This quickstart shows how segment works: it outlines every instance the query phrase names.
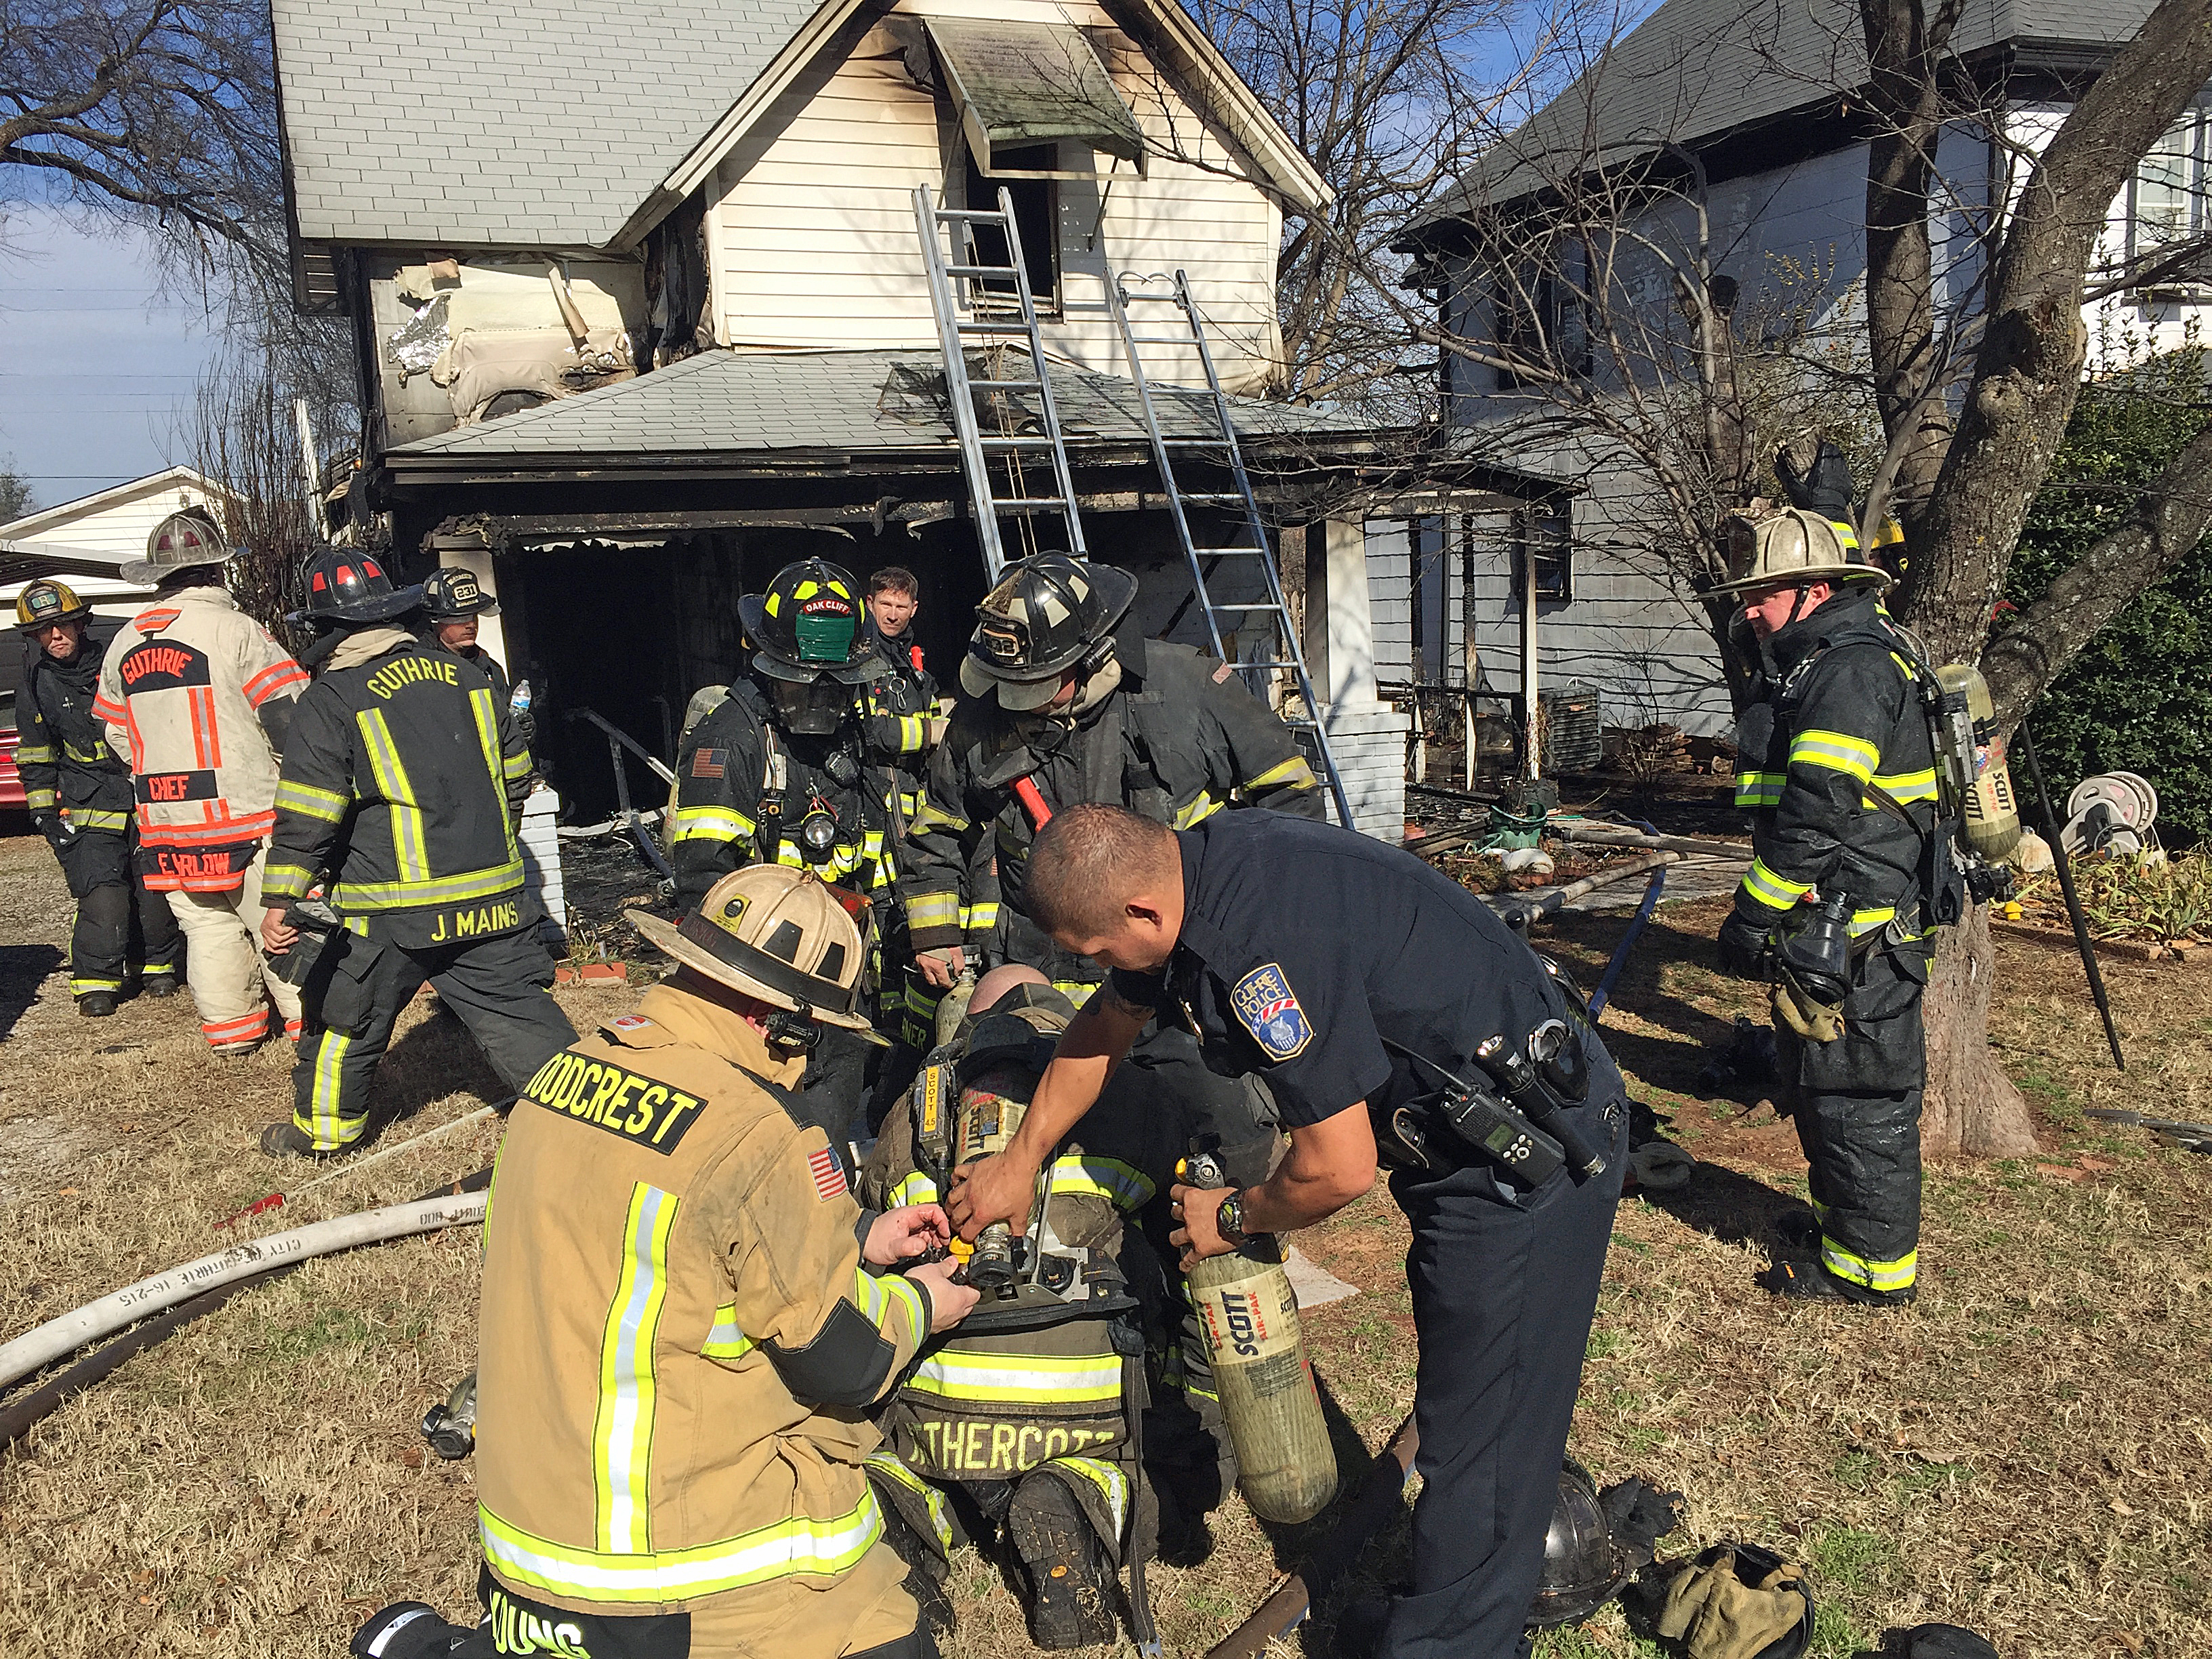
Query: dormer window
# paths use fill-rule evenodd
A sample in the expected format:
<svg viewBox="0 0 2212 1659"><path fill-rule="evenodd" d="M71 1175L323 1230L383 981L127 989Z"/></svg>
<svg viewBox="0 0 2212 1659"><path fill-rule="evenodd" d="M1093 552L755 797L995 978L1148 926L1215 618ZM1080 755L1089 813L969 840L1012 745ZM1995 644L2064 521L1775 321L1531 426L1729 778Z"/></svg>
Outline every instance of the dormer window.
<svg viewBox="0 0 2212 1659"><path fill-rule="evenodd" d="M1020 149L999 148L996 157L1004 166L1030 176L986 174L971 149L964 156L965 204L970 210L995 210L1002 188L1011 198L1016 230L1020 240L1030 291L1040 312L1055 312L1059 305L1059 252L1057 186L1052 179L1035 176L1050 169L1058 158L1056 144ZM992 226L974 227L977 256L983 264L1005 264L1010 257L1002 235ZM979 287L1012 297L1012 283L1004 278L979 280Z"/></svg>

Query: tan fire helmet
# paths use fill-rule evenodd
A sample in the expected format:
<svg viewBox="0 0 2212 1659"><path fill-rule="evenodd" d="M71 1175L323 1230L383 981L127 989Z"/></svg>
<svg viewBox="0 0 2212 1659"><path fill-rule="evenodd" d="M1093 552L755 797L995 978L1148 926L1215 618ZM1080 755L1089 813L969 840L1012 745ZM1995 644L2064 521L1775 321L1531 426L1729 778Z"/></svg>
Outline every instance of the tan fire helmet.
<svg viewBox="0 0 2212 1659"><path fill-rule="evenodd" d="M1715 593L1747 593L1762 589L1825 581L1833 584L1857 581L1877 583L1883 591L1893 584L1890 574L1868 561L1857 547L1856 536L1848 545L1836 524L1815 514L1797 508L1781 508L1757 516L1738 515L1727 520L1723 532L1731 577L1707 591Z"/></svg>
<svg viewBox="0 0 2212 1659"><path fill-rule="evenodd" d="M638 909L626 913L633 926L647 940L687 968L763 1001L842 1029L866 1032L870 1023L859 1008L865 946L854 920L832 890L809 872L777 865L753 865L723 876L709 889L692 915L674 925Z"/></svg>
<svg viewBox="0 0 2212 1659"><path fill-rule="evenodd" d="M174 572L191 567L227 563L239 550L228 546L211 512L197 505L174 512L161 520L149 536L145 559L125 562L119 569L123 580L137 586L153 586Z"/></svg>

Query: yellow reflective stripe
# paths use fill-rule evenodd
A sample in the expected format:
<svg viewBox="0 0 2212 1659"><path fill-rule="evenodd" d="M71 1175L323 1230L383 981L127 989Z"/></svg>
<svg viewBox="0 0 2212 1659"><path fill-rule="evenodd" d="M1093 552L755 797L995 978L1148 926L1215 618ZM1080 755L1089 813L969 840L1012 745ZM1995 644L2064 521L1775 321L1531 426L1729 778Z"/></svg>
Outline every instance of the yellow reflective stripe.
<svg viewBox="0 0 2212 1659"><path fill-rule="evenodd" d="M489 688L481 687L470 691L469 701L487 775L495 784L494 793L501 817L503 836L511 847L513 841L513 825L509 817L506 792L497 786L507 775L499 731L496 705Z"/></svg>
<svg viewBox="0 0 2212 1659"><path fill-rule="evenodd" d="M1089 1456L1066 1455L1051 1461L1080 1474L1097 1486L1106 1498L1117 1539L1123 1528L1127 1505L1127 1476L1115 1465Z"/></svg>
<svg viewBox="0 0 2212 1659"><path fill-rule="evenodd" d="M273 802L278 811L291 811L326 823L341 822L351 803L350 797L289 779L279 783Z"/></svg>
<svg viewBox="0 0 2212 1659"><path fill-rule="evenodd" d="M1073 1006L1079 1010L1098 988L1097 982L1080 982L1070 981L1053 981L1053 987L1066 998Z"/></svg>
<svg viewBox="0 0 2212 1659"><path fill-rule="evenodd" d="M422 816L398 748L381 711L372 709L358 712L356 719L380 793L388 806L396 869L402 883L425 880L430 876Z"/></svg>
<svg viewBox="0 0 2212 1659"><path fill-rule="evenodd" d="M940 1201L940 1194L935 1179L924 1172L916 1171L908 1175L894 1188L889 1196L890 1206L895 1208L913 1205Z"/></svg>
<svg viewBox="0 0 2212 1659"><path fill-rule="evenodd" d="M893 1453L886 1449L878 1449L864 1460L866 1468L883 1474L921 1498L926 1506L932 1528L942 1549L949 1552L952 1545L952 1532L942 1493L911 1470Z"/></svg>
<svg viewBox="0 0 2212 1659"><path fill-rule="evenodd" d="M707 1340L699 1351L703 1357L721 1359L735 1359L750 1351L755 1345L738 1326L734 1304L723 1304L717 1307L714 1319Z"/></svg>
<svg viewBox="0 0 2212 1659"><path fill-rule="evenodd" d="M89 750L81 750L73 744L64 740L61 750L70 760L86 764L96 763L108 758L109 752L104 744L96 739Z"/></svg>
<svg viewBox="0 0 2212 1659"><path fill-rule="evenodd" d="M1893 907L1879 907L1854 911L1849 924L1850 933L1855 935L1860 934L1886 925L1896 918L1897 913Z"/></svg>
<svg viewBox="0 0 2212 1659"><path fill-rule="evenodd" d="M365 1118L348 1126L339 1115L343 1061L354 1040L349 1036L326 1030L321 1035L313 1062L308 1114L304 1118L295 1111L295 1126L311 1138L317 1149L327 1150L345 1145L362 1133Z"/></svg>
<svg viewBox="0 0 2212 1659"><path fill-rule="evenodd" d="M726 842L756 834L755 822L732 808L708 805L677 808L672 840L676 842L696 840Z"/></svg>
<svg viewBox="0 0 2212 1659"><path fill-rule="evenodd" d="M1763 771L1739 772L1735 782L1735 804L1741 808L1771 806L1778 803L1785 781L1785 774Z"/></svg>
<svg viewBox="0 0 2212 1659"><path fill-rule="evenodd" d="M71 996L80 996L94 991L116 992L122 988L122 980L114 978L82 978L72 976L69 981Z"/></svg>
<svg viewBox="0 0 2212 1659"><path fill-rule="evenodd" d="M1917 1279L1917 1249L1893 1261L1870 1261L1845 1250L1823 1233L1821 1239L1821 1263L1835 1276L1879 1291L1893 1291L1911 1285Z"/></svg>
<svg viewBox="0 0 2212 1659"><path fill-rule="evenodd" d="M264 865L261 891L264 899L303 897L313 883L313 872L301 866L270 861Z"/></svg>
<svg viewBox="0 0 2212 1659"><path fill-rule="evenodd" d="M854 1302L879 1330L885 1330L889 1311L895 1306L905 1310L909 1332L917 1342L928 1334L928 1320L924 1312L920 1291L896 1273L877 1277L863 1264L855 1267Z"/></svg>
<svg viewBox="0 0 2212 1659"><path fill-rule="evenodd" d="M919 714L899 715L899 753L917 751L925 746L927 730L926 719Z"/></svg>
<svg viewBox="0 0 2212 1659"><path fill-rule="evenodd" d="M94 809L65 808L64 813L68 822L80 830L121 832L129 825L131 817L131 813Z"/></svg>
<svg viewBox="0 0 2212 1659"><path fill-rule="evenodd" d="M988 931L998 926L1001 908L1000 902L994 901L963 907L961 910L961 923L963 932Z"/></svg>
<svg viewBox="0 0 2212 1659"><path fill-rule="evenodd" d="M1931 767L1917 772L1894 775L1874 775L1869 781L1872 786L1881 789L1898 803L1905 804L1919 800L1932 800L1937 798L1936 771ZM1866 803L1872 810L1880 810L1877 805L1870 800Z"/></svg>
<svg viewBox="0 0 2212 1659"><path fill-rule="evenodd" d="M957 926L960 915L959 895L951 890L914 894L906 901L909 928L921 928Z"/></svg>
<svg viewBox="0 0 2212 1659"><path fill-rule="evenodd" d="M1222 809L1226 803L1212 796L1202 789L1195 798L1176 811L1173 823L1176 830L1188 830Z"/></svg>
<svg viewBox="0 0 2212 1659"><path fill-rule="evenodd" d="M1785 910L1796 905L1811 888L1811 884L1792 882L1777 874L1759 859L1756 858L1741 882L1741 890L1767 908Z"/></svg>
<svg viewBox="0 0 2212 1659"><path fill-rule="evenodd" d="M367 911L458 902L499 895L523 885L524 868L519 858L501 866L432 880L386 883L340 883L334 899L338 908Z"/></svg>
<svg viewBox="0 0 2212 1659"><path fill-rule="evenodd" d="M1301 755L1285 761L1243 781L1242 787L1249 793L1279 785L1304 788L1315 787L1316 781L1308 761Z"/></svg>
<svg viewBox="0 0 2212 1659"><path fill-rule="evenodd" d="M1795 735L1787 757L1789 764L1817 766L1843 772L1862 784L1868 782L1880 762L1880 751L1874 744L1848 734L1809 728Z"/></svg>
<svg viewBox="0 0 2212 1659"><path fill-rule="evenodd" d="M684 1550L625 1555L575 1549L538 1537L507 1522L479 1505L480 1539L487 1560L500 1575L520 1583L587 1601L623 1602L681 1601L794 1575L835 1577L852 1570L882 1534L882 1519L877 1498L865 1486L860 1503L848 1514L823 1520L797 1516L722 1541Z"/></svg>
<svg viewBox="0 0 2212 1659"><path fill-rule="evenodd" d="M1856 528L1849 521L1839 520L1829 520L1843 547L1847 551L1859 551L1860 543Z"/></svg>
<svg viewBox="0 0 2212 1659"><path fill-rule="evenodd" d="M1051 1190L1054 1194L1091 1196L1102 1199L1121 1210L1131 1212L1141 1207L1157 1191L1156 1184L1136 1168L1119 1160L1088 1154L1075 1154L1055 1159L1052 1166Z"/></svg>
<svg viewBox="0 0 2212 1659"><path fill-rule="evenodd" d="M526 775L532 769L531 758L527 750L503 757L502 769L504 777L510 781Z"/></svg>
<svg viewBox="0 0 2212 1659"><path fill-rule="evenodd" d="M903 1386L912 1390L948 1399L1042 1402L1063 1405L1118 1401L1121 1385L1120 1360L1115 1356L1055 1356L996 1352L969 1352L947 1348L923 1358Z"/></svg>
<svg viewBox="0 0 2212 1659"><path fill-rule="evenodd" d="M52 746L43 745L19 745L15 752L18 764L48 764L55 762L56 751Z"/></svg>
<svg viewBox="0 0 2212 1659"><path fill-rule="evenodd" d="M926 803L912 817L908 827L912 833L923 833L933 830L942 829L956 832L969 829L969 820L945 811L933 805Z"/></svg>
<svg viewBox="0 0 2212 1659"><path fill-rule="evenodd" d="M58 801L57 791L52 788L26 789L26 806L27 811L40 811L54 807Z"/></svg>
<svg viewBox="0 0 2212 1659"><path fill-rule="evenodd" d="M657 1389L654 1349L658 1322L666 1294L668 1241L679 1204L676 1196L646 1183L635 1183L625 1225L623 1272L605 1324L599 1361L599 1401L594 1430L593 1465L597 1501L597 1540L601 1553L629 1557L649 1552L648 1477Z"/></svg>

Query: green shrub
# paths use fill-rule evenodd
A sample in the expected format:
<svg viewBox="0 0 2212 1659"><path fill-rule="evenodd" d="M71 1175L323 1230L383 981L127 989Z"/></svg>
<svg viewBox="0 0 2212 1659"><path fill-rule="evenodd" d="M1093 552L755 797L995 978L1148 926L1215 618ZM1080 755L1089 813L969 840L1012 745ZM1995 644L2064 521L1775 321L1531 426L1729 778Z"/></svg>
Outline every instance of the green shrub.
<svg viewBox="0 0 2212 1659"><path fill-rule="evenodd" d="M2212 723L2202 715L2206 688L2212 685L2212 538L2208 538L2098 632L2044 693L2029 716L2039 758L2063 818L2065 793L2081 778L2103 771L2130 769L2151 780L2160 795L2160 834L2169 846L2185 845L2212 833ZM2007 581L2007 597L2016 605L2032 602L2094 542L2127 520L2142 487L2154 479L2207 420L2204 350L2191 347L2090 384L2076 404L2065 441L2031 509ZM2018 768L2016 785L2033 793L2024 768Z"/></svg>

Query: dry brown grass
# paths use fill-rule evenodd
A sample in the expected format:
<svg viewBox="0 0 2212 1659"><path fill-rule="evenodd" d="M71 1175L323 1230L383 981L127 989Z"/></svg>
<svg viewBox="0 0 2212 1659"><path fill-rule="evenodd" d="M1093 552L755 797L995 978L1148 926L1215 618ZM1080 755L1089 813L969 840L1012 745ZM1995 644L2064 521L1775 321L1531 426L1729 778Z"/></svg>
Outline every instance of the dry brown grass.
<svg viewBox="0 0 2212 1659"><path fill-rule="evenodd" d="M2209 1164L2081 1118L2083 1105L2118 1103L2212 1120L2212 970L2106 964L2134 1070L2113 1076L2076 965L2035 945L2002 944L2001 1052L2051 1126L2041 1161L1931 1171L1921 1302L1900 1315L1780 1307L1751 1287L1774 1212L1803 1186L1790 1128L1735 1124L1742 1103L1705 1103L1691 1093L1705 1044L1754 998L1711 972L1711 906L1662 911L1606 1021L1624 1064L1705 1165L1684 1202L1623 1205L1575 1431L1575 1450L1606 1480L1637 1471L1688 1494L1686 1545L1747 1536L1813 1562L1822 1580L1821 1659L1856 1654L1884 1626L1943 1618L1987 1632L2009 1659L2212 1653L2212 1500L2206 1499ZM0 1654L332 1654L373 1607L414 1594L460 1613L475 1578L469 1469L425 1457L413 1425L471 1359L477 1243L453 1235L374 1247L244 1296L70 1403L0 1464ZM136 1005L97 1027L76 1019L51 977L0 1046L0 1194L15 1225L0 1290L0 1335L212 1247L210 1224L279 1179L252 1137L288 1107L284 1056L229 1066L204 1054L185 1004ZM1377 1446L1409 1406L1413 1371L1401 1218L1378 1196L1316 1232L1308 1251L1369 1293L1311 1316L1316 1360L1351 1439ZM1196 1568L1153 1570L1154 1603L1170 1651L1200 1653L1252 1605L1301 1540L1265 1531L1233 1500L1214 1517L1214 1553ZM64 935L66 905L41 842L0 842L0 1028ZM384 1085L428 1127L498 1092L464 1034L416 1011L404 1026ZM402 1198L486 1162L493 1137L471 1130L322 1190L260 1231ZM969 1554L955 1577L964 1620L954 1659L1030 1652L996 1571ZM1552 1656L1650 1653L1609 1610L1590 1628L1544 1644ZM1600 960L1620 921L1567 921L1553 941L1584 966ZM1404 1553L1398 1528L1368 1553L1361 1583L1386 1577ZM579 1024L622 1006L623 994L562 993ZM1283 1652L1326 1653L1326 1619L1281 1644Z"/></svg>

